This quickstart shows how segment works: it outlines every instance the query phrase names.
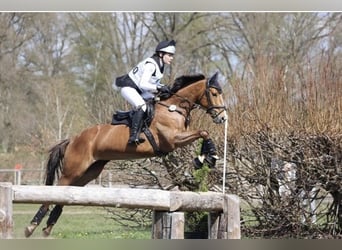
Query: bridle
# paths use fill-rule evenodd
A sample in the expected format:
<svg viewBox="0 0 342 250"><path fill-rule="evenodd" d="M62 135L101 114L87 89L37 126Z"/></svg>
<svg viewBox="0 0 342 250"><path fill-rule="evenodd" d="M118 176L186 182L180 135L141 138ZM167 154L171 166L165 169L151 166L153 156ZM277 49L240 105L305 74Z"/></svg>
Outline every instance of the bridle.
<svg viewBox="0 0 342 250"><path fill-rule="evenodd" d="M204 92L200 97L197 102L194 103L187 98L180 95L176 93L172 93L170 94L176 96L182 100L181 104L182 103L187 103L190 105L179 105L179 107L185 110L187 114L185 114L177 109L175 110L171 110L177 112L184 116L186 121L186 127L190 122L190 111L196 108L200 108L205 110L212 118L213 119L217 118L221 113L226 111L227 109L225 105L214 105L211 98L210 88L216 88L221 95L222 91L219 86L214 86L210 84L209 80L207 80L206 87L205 91ZM209 107L205 108L200 104L202 99L205 97L203 96L205 96L207 100L208 106ZM159 104L166 107L170 109L171 105L168 105L159 101L158 104ZM221 109L218 113L216 109Z"/></svg>
<svg viewBox="0 0 342 250"><path fill-rule="evenodd" d="M218 94L222 94L222 89L218 88L220 87L212 86L210 84L208 80L207 82L205 92L203 93L198 102L200 103L204 96L206 97L208 103L208 107L206 109L206 113L209 113L212 118L214 119L219 116L222 112L226 111L227 109L225 105L214 105L212 102L210 90L210 88L214 88L220 93ZM222 110L218 112L214 109L220 109ZM203 108L200 104L196 104L198 105L202 108Z"/></svg>

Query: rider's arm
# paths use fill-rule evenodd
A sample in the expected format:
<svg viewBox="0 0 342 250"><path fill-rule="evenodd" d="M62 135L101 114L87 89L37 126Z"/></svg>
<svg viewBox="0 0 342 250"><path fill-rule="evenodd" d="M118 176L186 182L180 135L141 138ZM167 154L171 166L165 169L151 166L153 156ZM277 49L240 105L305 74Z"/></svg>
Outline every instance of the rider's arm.
<svg viewBox="0 0 342 250"><path fill-rule="evenodd" d="M157 83L155 84L151 83L150 80L152 76L156 69L154 64L152 63L146 63L144 66L144 71L142 75L140 80L139 87L143 90L145 90L155 92L157 91Z"/></svg>

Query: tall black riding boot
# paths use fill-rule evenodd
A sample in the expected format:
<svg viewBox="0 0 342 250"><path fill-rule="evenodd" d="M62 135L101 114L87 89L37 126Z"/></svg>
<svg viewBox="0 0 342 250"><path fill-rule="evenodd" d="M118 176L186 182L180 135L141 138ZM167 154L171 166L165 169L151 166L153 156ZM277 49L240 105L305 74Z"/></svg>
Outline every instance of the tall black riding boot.
<svg viewBox="0 0 342 250"><path fill-rule="evenodd" d="M132 118L132 124L130 130L130 136L128 142L128 144L139 144L145 141L144 139L139 137L140 135L141 130L145 113L142 109L138 109L140 110L135 111Z"/></svg>

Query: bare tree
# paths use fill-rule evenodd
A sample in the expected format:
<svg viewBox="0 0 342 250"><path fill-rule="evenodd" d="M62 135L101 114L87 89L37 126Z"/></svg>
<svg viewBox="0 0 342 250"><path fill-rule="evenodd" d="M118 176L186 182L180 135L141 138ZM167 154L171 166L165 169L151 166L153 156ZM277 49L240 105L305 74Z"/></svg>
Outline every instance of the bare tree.
<svg viewBox="0 0 342 250"><path fill-rule="evenodd" d="M24 77L24 72L19 69L17 59L20 58L20 53L24 45L35 35L29 31L28 28L31 22L32 15L28 13L0 13L0 90L0 121L1 119L0 128L0 140L3 151L8 152L13 151L17 142L24 141L25 133L23 130L30 126L29 124L22 122L33 117L27 112L25 102L30 102L30 96L27 94L32 92L31 86L23 85L22 77Z"/></svg>

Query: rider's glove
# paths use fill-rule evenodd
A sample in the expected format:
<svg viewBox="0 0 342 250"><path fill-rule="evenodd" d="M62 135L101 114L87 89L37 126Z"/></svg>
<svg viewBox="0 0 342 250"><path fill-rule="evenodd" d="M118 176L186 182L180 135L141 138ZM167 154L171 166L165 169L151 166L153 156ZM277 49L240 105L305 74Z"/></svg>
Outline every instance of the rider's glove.
<svg viewBox="0 0 342 250"><path fill-rule="evenodd" d="M163 94L165 93L166 94L170 94L171 92L170 88L168 87L170 86L164 85L158 85L157 88L158 91Z"/></svg>

